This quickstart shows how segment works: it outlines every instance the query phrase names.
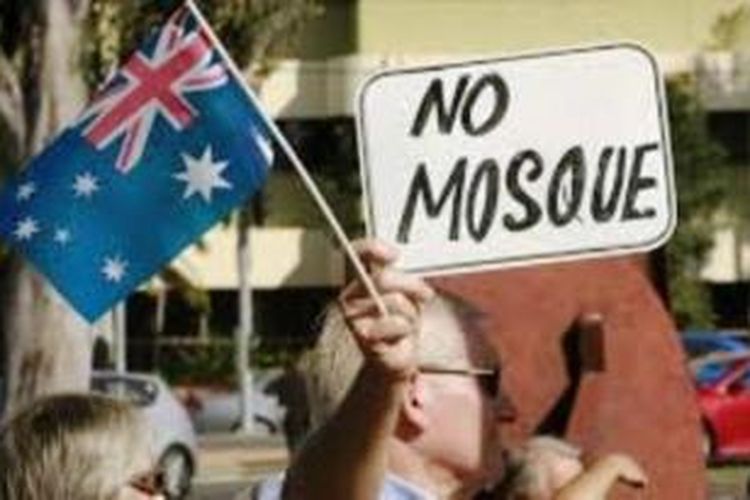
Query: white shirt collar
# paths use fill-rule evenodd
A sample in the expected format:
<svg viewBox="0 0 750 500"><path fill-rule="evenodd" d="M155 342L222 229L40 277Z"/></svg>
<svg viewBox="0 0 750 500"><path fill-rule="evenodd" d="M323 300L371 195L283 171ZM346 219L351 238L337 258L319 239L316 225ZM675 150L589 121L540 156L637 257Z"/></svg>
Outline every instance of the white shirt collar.
<svg viewBox="0 0 750 500"><path fill-rule="evenodd" d="M382 500L437 500L435 496L410 482L394 474L388 472L381 497Z"/></svg>

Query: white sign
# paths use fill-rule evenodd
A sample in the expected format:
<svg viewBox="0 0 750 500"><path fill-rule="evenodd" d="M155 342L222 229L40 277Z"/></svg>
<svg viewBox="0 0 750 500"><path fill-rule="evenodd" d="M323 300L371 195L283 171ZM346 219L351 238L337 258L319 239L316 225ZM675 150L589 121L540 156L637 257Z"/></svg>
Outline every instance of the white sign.
<svg viewBox="0 0 750 500"><path fill-rule="evenodd" d="M623 44L463 63L388 71L369 77L360 90L357 117L369 234L400 248L399 266L404 270L432 274L645 251L665 243L676 224L675 196L663 82L654 58L639 46Z"/></svg>

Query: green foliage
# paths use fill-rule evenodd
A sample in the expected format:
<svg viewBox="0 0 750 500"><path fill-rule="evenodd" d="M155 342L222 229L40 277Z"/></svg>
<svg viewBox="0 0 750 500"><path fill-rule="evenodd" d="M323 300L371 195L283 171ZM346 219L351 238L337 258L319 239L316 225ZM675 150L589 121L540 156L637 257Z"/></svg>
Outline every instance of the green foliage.
<svg viewBox="0 0 750 500"><path fill-rule="evenodd" d="M200 7L239 67L252 67L254 77L261 78L268 72L273 58L287 54L293 50L298 39L297 35L306 21L323 12L318 0L203 0L195 3ZM87 24L87 39L91 41L83 48L83 65L87 69L86 78L91 89L103 81L125 56L131 52L150 30L159 24L182 1L172 0L123 2L119 0L91 0L91 10Z"/></svg>
<svg viewBox="0 0 750 500"><path fill-rule="evenodd" d="M158 369L167 381L174 384L201 384L205 383L231 386L236 383L235 356L235 345L231 338L212 335L206 343L192 345L163 347ZM275 339L271 341L261 341L251 348L249 355L250 365L253 369L263 369L285 367L294 364L303 351L309 345L291 341L280 341Z"/></svg>
<svg viewBox="0 0 750 500"><path fill-rule="evenodd" d="M709 48L716 50L730 50L735 48L741 39L745 29L750 21L750 7L744 3L738 5L726 13L720 14L711 27L711 41Z"/></svg>
<svg viewBox="0 0 750 500"><path fill-rule="evenodd" d="M301 355L312 347L312 342L310 338L288 338L266 335L267 336L259 335L260 341L250 349L250 366L261 369L292 366L296 363Z"/></svg>
<svg viewBox="0 0 750 500"><path fill-rule="evenodd" d="M172 288L180 291L182 299L193 309L204 314L210 314L211 308L210 296L208 291L196 286L174 266L168 266L161 271L160 276L165 283Z"/></svg>
<svg viewBox="0 0 750 500"><path fill-rule="evenodd" d="M733 166L729 173L727 200L727 205L732 222L738 234L744 237L743 243L747 242L750 235L750 204L748 201L748 195L750 195L750 169L745 165Z"/></svg>
<svg viewBox="0 0 750 500"><path fill-rule="evenodd" d="M168 382L181 384L192 383L206 383L231 385L236 375L234 369L234 346L230 339L214 339L205 344L188 347L174 347L162 353L158 369Z"/></svg>
<svg viewBox="0 0 750 500"><path fill-rule="evenodd" d="M697 100L695 86L690 78L684 77L670 81L667 88L672 143L678 198L678 210L679 222L675 233L667 247L670 293L675 319L680 327L711 327L714 320L708 295L705 285L700 282L699 273L711 248L714 229L713 220L722 203L727 191L728 168L726 155L722 148L709 137L704 112Z"/></svg>

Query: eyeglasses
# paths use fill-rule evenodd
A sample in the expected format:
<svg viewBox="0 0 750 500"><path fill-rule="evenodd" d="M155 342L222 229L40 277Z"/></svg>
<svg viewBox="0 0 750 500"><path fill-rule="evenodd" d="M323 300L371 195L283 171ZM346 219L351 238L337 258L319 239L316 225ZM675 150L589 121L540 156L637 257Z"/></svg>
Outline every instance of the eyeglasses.
<svg viewBox="0 0 750 500"><path fill-rule="evenodd" d="M478 368L470 367L464 368L444 367L428 364L419 366L419 371L423 373L430 374L456 375L474 377L478 380L481 389L489 398L497 398L500 394L500 367L488 368Z"/></svg>
<svg viewBox="0 0 750 500"><path fill-rule="evenodd" d="M164 470L158 468L133 477L128 483L128 486L144 494L152 496L164 495L166 492L166 487L165 474Z"/></svg>

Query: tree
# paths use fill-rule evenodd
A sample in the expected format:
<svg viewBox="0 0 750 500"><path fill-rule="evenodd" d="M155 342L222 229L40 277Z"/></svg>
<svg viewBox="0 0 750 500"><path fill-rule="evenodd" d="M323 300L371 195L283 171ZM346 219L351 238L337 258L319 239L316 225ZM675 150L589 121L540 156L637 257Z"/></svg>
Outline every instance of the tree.
<svg viewBox="0 0 750 500"><path fill-rule="evenodd" d="M0 12L2 31L0 38L0 142L5 153L1 159L3 171L15 171L29 157L41 149L45 141L75 115L86 94L76 51L89 5L85 0L74 2L55 0L27 2L12 0L3 3ZM10 412L37 395L65 390L84 390L88 385L91 348L88 327L78 316L71 312L50 286L15 254L5 262L3 276L2 329L5 335L5 355L6 412Z"/></svg>
<svg viewBox="0 0 750 500"><path fill-rule="evenodd" d="M700 280L700 273L712 244L715 227L714 219L725 197L727 185L726 181L728 172L726 154L720 146L710 138L706 124L705 114L698 101L694 82L691 78L685 76L671 80L667 86L673 156L677 188L679 222L674 235L667 246L668 277L673 313L678 326L707 327L712 326L714 321L710 299L705 285Z"/></svg>
<svg viewBox="0 0 750 500"><path fill-rule="evenodd" d="M0 161L0 176L17 171L25 160L40 151L45 141L75 116L87 96L137 43L140 38L180 2L175 1L65 0L4 0L0 5ZM8 412L37 397L51 392L85 390L89 381L92 342L89 327L61 300L50 286L16 255L4 258L1 277L3 293L0 308L0 327L5 339L5 378ZM207 0L200 3L241 67L254 62L252 76L260 79L270 68L269 62L273 56L288 50L303 23L319 10L316 0Z"/></svg>

